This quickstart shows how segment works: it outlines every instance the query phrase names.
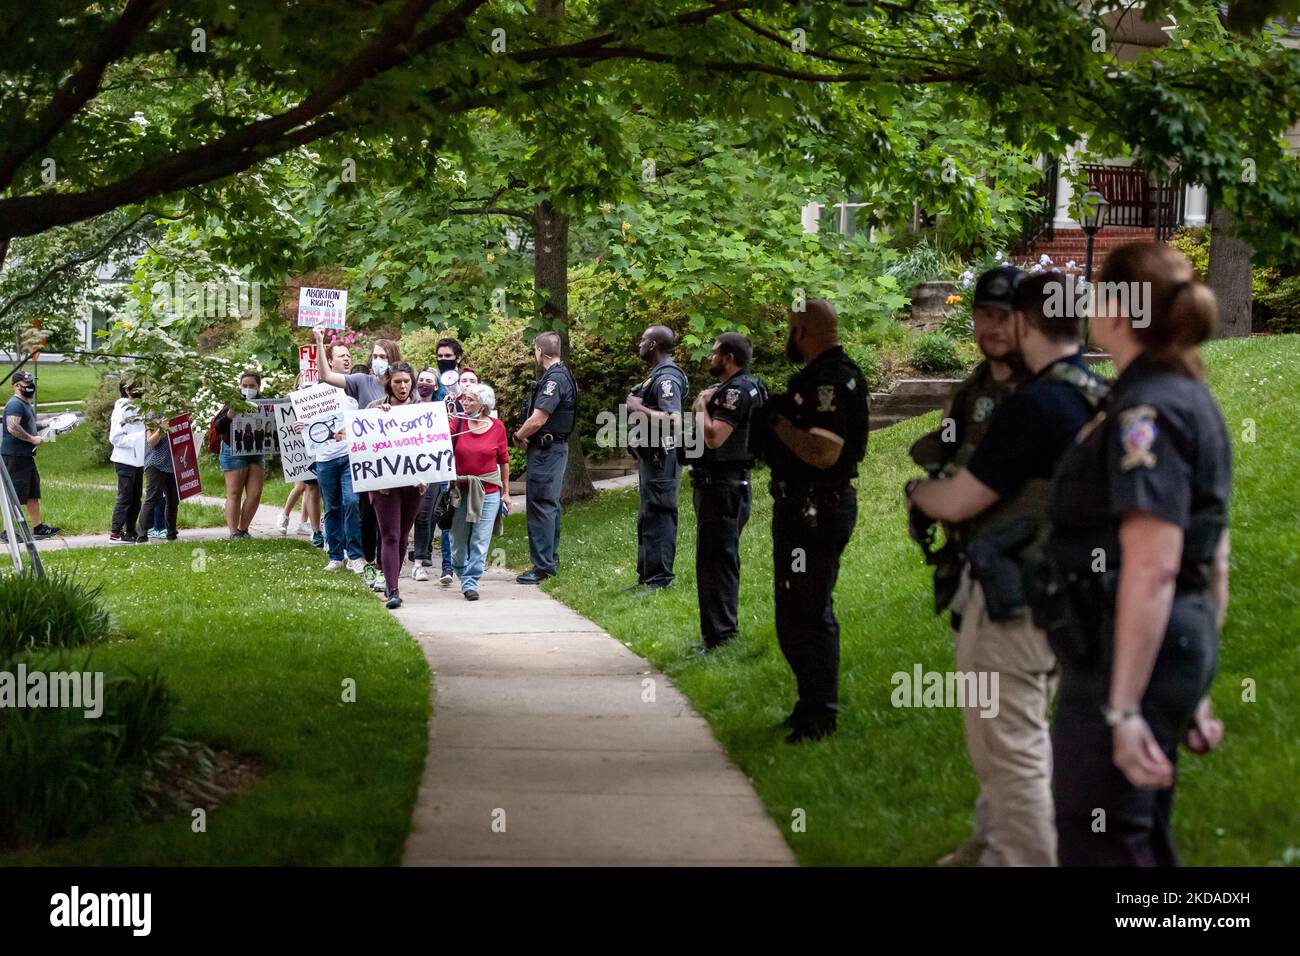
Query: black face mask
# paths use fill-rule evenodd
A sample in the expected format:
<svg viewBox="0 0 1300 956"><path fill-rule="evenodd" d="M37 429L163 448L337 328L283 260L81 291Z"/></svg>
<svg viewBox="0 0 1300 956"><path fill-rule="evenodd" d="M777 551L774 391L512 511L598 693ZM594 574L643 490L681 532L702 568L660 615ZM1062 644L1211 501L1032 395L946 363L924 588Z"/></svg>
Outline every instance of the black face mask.
<svg viewBox="0 0 1300 956"><path fill-rule="evenodd" d="M457 369L457 359L437 359L437 366L440 373Z"/></svg>
<svg viewBox="0 0 1300 956"><path fill-rule="evenodd" d="M792 330L787 339L786 352L786 356L791 362L798 363L802 363L803 357L801 352L794 339L793 331Z"/></svg>
<svg viewBox="0 0 1300 956"><path fill-rule="evenodd" d="M21 386L19 390L25 397L30 398L34 396L36 392L36 386Z"/></svg>
<svg viewBox="0 0 1300 956"><path fill-rule="evenodd" d="M143 395L143 391L139 389L135 389L128 392L129 397L133 399L140 399Z"/></svg>

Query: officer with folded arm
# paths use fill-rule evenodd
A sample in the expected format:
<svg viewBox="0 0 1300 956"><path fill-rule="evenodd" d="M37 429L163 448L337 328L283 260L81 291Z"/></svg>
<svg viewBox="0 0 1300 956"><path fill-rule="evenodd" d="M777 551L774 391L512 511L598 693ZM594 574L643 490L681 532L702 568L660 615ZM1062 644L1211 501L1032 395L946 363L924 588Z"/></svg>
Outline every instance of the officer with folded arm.
<svg viewBox="0 0 1300 956"><path fill-rule="evenodd" d="M697 526L696 571L703 651L711 651L739 635L738 608L740 576L739 540L750 515L752 492L749 473L753 463L751 426L755 411L763 407L767 393L761 381L748 371L753 349L746 336L731 331L716 338L709 362L709 370L721 383L700 393L694 403L695 426L703 435L702 457L692 463L692 487Z"/></svg>
<svg viewBox="0 0 1300 956"><path fill-rule="evenodd" d="M561 339L557 332L543 332L534 339L534 359L541 373L524 408L524 422L514 435L516 444L526 450L526 511L529 546L533 567L515 579L521 584L536 584L557 574L561 510L560 500L568 454L568 440L575 424L577 389L573 376L561 360Z"/></svg>
<svg viewBox="0 0 1300 956"><path fill-rule="evenodd" d="M1056 841L1051 788L1052 756L1047 715L1057 678L1056 661L1043 632L1034 625L1025 603L1018 556L1042 528L1056 464L1106 393L1104 383L1089 372L1080 350L1083 316L1054 306L1065 300L1066 275L1052 270L1027 277L1018 284L1013 317L1016 347L1032 377L995 409L986 434L964 468L947 480L912 481L908 486L909 503L931 517L950 522L965 522L964 550L968 560L962 586L968 591L956 644L957 671L964 673L999 673L998 707L989 717L969 701L962 714L967 747L988 811L986 843L979 860L981 865L1056 865Z"/></svg>
<svg viewBox="0 0 1300 956"><path fill-rule="evenodd" d="M671 358L676 342L674 333L666 326L658 325L646 329L638 345L639 356L650 368L649 376L628 395L625 402L630 418L638 415L639 421L630 428L630 438L640 433L640 438L631 448L638 461L640 505L637 522L638 547L637 582L623 589L643 596L668 587L673 583L678 515L678 499L681 471L677 450L682 428L681 415L687 384L686 374Z"/></svg>
<svg viewBox="0 0 1300 956"><path fill-rule="evenodd" d="M838 343L838 316L829 301L809 299L803 312L790 312L787 357L805 366L789 380L787 392L771 398L762 449L771 469L775 613L778 642L796 678L798 701L784 724L791 729L786 743L795 744L828 736L836 731L838 707L839 627L831 601L842 553L851 536L857 517L856 493L851 483L867 447L869 389L864 375Z"/></svg>

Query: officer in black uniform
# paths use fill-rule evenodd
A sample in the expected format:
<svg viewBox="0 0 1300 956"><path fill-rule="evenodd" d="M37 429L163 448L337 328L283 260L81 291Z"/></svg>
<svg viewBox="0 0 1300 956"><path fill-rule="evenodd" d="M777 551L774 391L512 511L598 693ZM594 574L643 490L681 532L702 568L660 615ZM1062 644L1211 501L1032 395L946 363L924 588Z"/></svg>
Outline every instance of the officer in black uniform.
<svg viewBox="0 0 1300 956"><path fill-rule="evenodd" d="M1146 289L1144 314L1113 301L1099 303L1092 331L1121 371L1105 405L1063 460L1050 508L1052 530L1033 594L1035 616L1047 631L1063 670L1052 743L1059 756L1053 778L1061 865L1175 865L1177 860L1170 828L1178 743L1197 753L1209 752L1223 735L1207 697L1216 665L1219 633L1227 607L1228 509L1232 481L1230 440L1221 414L1205 383L1197 346L1212 334L1217 312L1213 293L1198 281L1183 254L1160 243L1119 246L1107 259L1100 281L1131 290Z"/></svg>
<svg viewBox="0 0 1300 956"><path fill-rule="evenodd" d="M857 517L856 495L851 483L867 447L869 388L861 371L838 344L838 318L831 303L813 298L802 312L790 312L787 354L791 361L806 363L789 381L787 391L769 401L763 447L771 472L775 613L778 642L796 678L798 701L784 724L791 729L787 743L798 743L835 733L838 708L839 625L834 613L832 596L842 553L851 536Z"/></svg>
<svg viewBox="0 0 1300 956"><path fill-rule="evenodd" d="M527 452L526 487L526 516L532 568L515 579L522 584L536 584L557 573L561 510L560 498L569 449L568 442L576 417L577 388L573 376L561 360L561 338L556 332L543 332L534 340L534 357L541 373L524 408L524 422L515 434L515 442Z"/></svg>
<svg viewBox="0 0 1300 956"><path fill-rule="evenodd" d="M702 432L704 447L700 459L692 463L692 484L697 526L696 571L703 651L711 650L738 636L738 608L740 573L739 541L751 509L750 469L754 460L749 428L756 408L761 409L767 397L764 385L748 371L753 349L746 336L731 331L716 338L710 358L709 370L721 383L700 393L694 404L695 428Z"/></svg>
<svg viewBox="0 0 1300 956"><path fill-rule="evenodd" d="M638 542L637 583L622 589L645 595L669 586L673 583L678 513L678 498L681 470L677 449L681 434L681 411L687 385L685 373L671 358L676 338L669 328L659 325L646 328L638 346L639 355L651 368L650 375L627 396L626 405L629 415L645 416L632 429L644 433L632 449L638 460L640 505L637 524Z"/></svg>

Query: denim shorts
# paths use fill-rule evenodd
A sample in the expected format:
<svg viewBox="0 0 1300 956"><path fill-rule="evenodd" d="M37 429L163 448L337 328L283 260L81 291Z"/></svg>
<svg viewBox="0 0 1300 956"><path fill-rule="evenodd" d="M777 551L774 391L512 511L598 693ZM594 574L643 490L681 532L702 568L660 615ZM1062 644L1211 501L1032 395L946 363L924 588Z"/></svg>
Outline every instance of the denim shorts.
<svg viewBox="0 0 1300 956"><path fill-rule="evenodd" d="M264 468L264 455L234 455L228 443L223 441L219 455L219 461L220 469L224 472L242 471L253 465Z"/></svg>

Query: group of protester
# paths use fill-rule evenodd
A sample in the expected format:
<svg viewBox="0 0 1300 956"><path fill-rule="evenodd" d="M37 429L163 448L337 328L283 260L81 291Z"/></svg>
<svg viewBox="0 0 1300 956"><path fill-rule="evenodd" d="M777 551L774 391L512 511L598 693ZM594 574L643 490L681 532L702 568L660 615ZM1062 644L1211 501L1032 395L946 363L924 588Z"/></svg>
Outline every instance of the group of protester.
<svg viewBox="0 0 1300 956"><path fill-rule="evenodd" d="M327 572L346 568L365 576L371 587L382 592L390 609L401 605L400 580L405 557L413 562L412 579L428 582L435 531L441 529L441 585L450 586L457 577L467 600L476 600L491 537L509 508L509 457L505 429L497 417L495 391L463 363L463 348L457 340L444 337L436 346L438 368L416 371L403 359L396 341L376 339L368 366L353 369L350 350L339 342L326 347L321 330L316 333L320 381L342 390L344 409L379 408L438 401L447 405L458 480L359 493L353 492L346 439L341 427L330 447L318 454L311 467L315 477L296 482L276 523L280 534L288 534L293 509L301 500L303 517L299 528L328 552ZM178 497L164 423L144 421L136 409L144 390L141 382L123 380L110 423L111 456L118 474L118 493L109 537L117 541L146 541L154 535L155 505L162 507L166 539L175 540ZM266 473L264 454L231 448L231 428L237 413L226 404L217 414L210 428L219 441L218 459L226 484L225 518L231 538L244 539L260 504ZM262 380L256 372L242 372L238 387L245 402L260 399ZM141 502L141 486L147 480L148 489Z"/></svg>
<svg viewBox="0 0 1300 956"><path fill-rule="evenodd" d="M909 522L935 568L935 611L951 610L958 674L997 673L1000 699L990 713L968 700L963 716L967 747L980 787L974 835L940 863L1157 865L1176 863L1170 818L1178 746L1208 753L1223 735L1208 698L1226 606L1231 457L1225 425L1204 380L1197 346L1214 332L1217 302L1180 253L1161 243L1122 245L1104 263L1099 285L1134 289L1096 307L1091 332L1119 369L1113 384L1095 376L1082 356L1085 315L1052 307L1072 284L1058 271L1027 275L1008 265L981 276L974 295L974 336L985 359L957 391L939 428L912 449L930 477L907 483ZM782 394L771 396L749 368L753 348L738 332L717 337L708 365L719 384L702 391L685 414L687 376L671 358L676 342L666 326L648 327L637 347L650 372L625 400L628 412L657 427L633 448L639 462L638 581L623 590L647 597L672 585L681 469L690 464L697 522L696 567L703 655L739 638L740 539L751 508L750 470L759 456L770 465L776 633L798 689L787 742L815 741L837 732L839 637L832 592L858 515L854 479L867 447L869 387L840 344L834 306L816 298L789 315L788 358L803 365ZM458 478L452 483L353 493L345 446L319 457L301 495L320 493L329 570L379 568L389 607L399 606L402 560L414 529L415 580L426 580L434 525L444 528L442 584L458 576L466 599L475 600L492 531L508 508L509 456L493 390L462 366L459 342L438 342L438 369L412 370L394 341L376 341L368 370L354 370L346 346L326 347L318 330L320 378L343 391L350 407L385 408L417 402L448 402ZM533 585L559 572L560 491L578 393L554 332L533 342L539 372L514 441L527 450L528 537L533 567L516 580ZM150 489L140 520L161 497L174 534L174 496L160 490L165 464L143 449L159 447L157 429L134 430L115 414L114 444L147 463ZM243 463L223 445L231 534L243 535L261 484L261 461ZM688 420L702 439L697 458L685 455ZM947 544L935 550L930 524L943 523ZM247 376L244 397L256 398L257 376Z"/></svg>

